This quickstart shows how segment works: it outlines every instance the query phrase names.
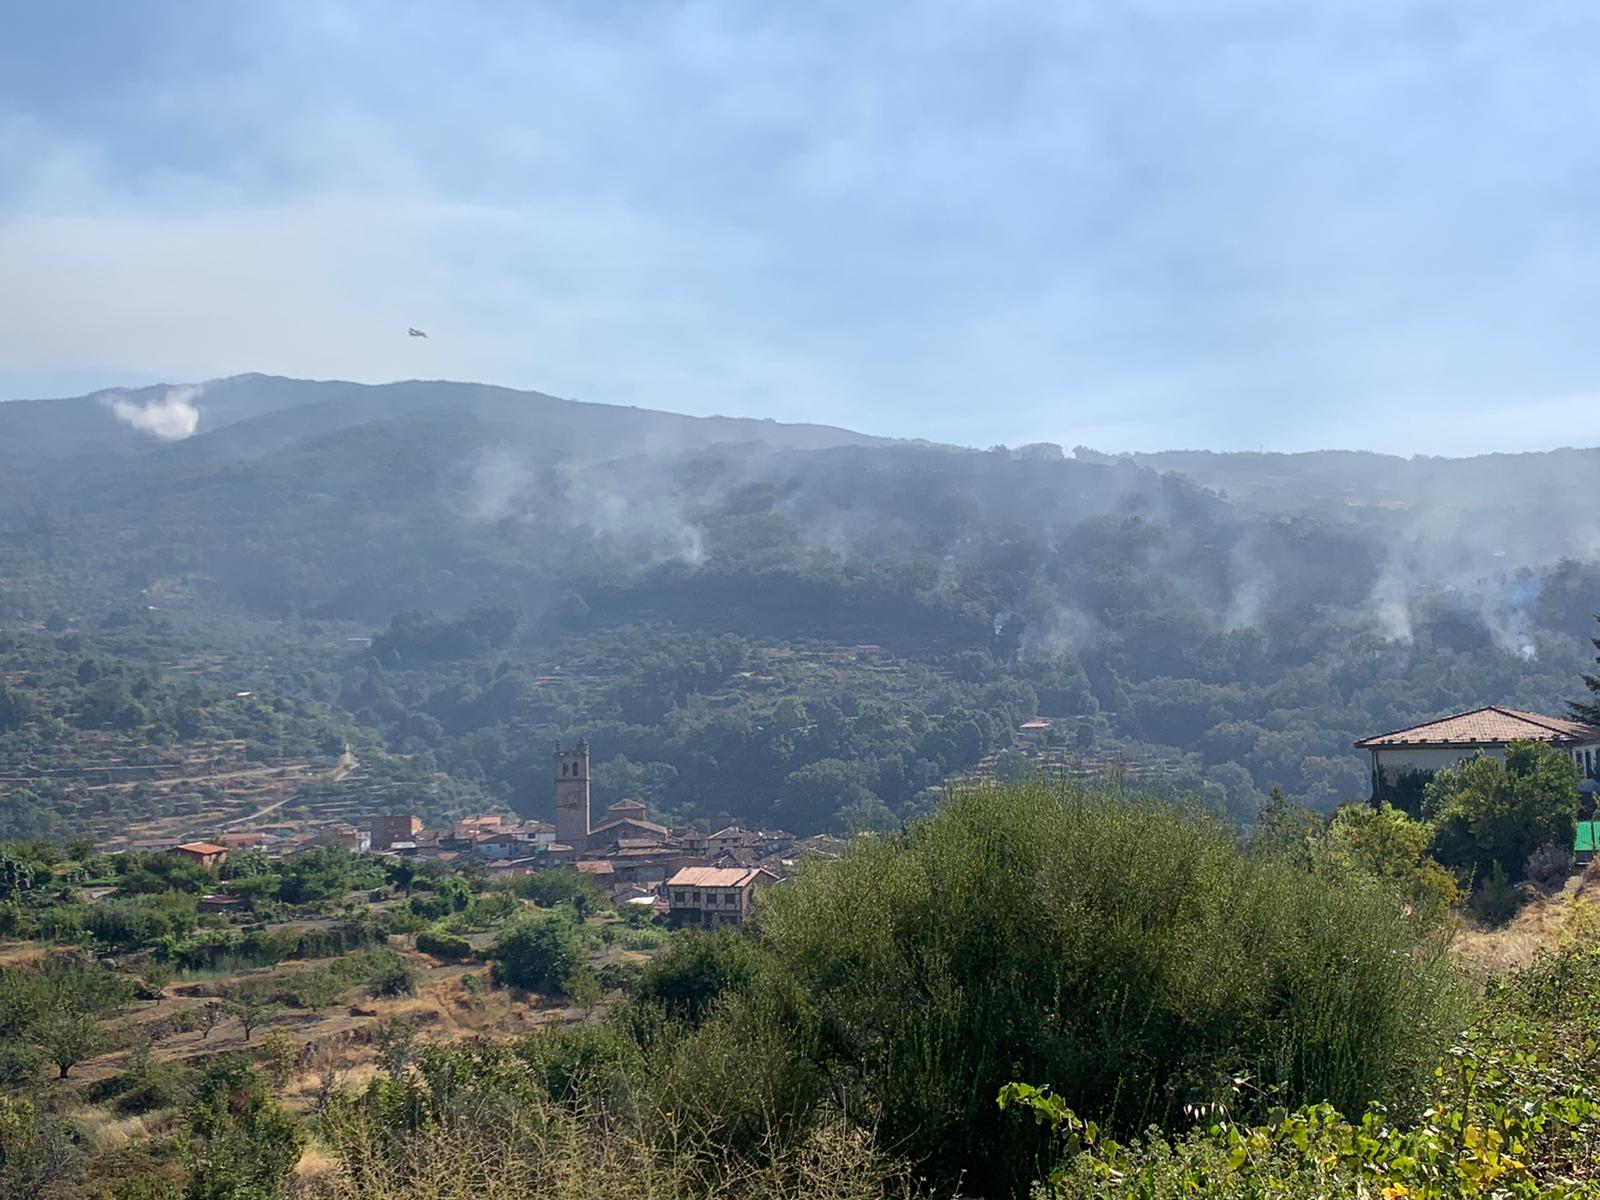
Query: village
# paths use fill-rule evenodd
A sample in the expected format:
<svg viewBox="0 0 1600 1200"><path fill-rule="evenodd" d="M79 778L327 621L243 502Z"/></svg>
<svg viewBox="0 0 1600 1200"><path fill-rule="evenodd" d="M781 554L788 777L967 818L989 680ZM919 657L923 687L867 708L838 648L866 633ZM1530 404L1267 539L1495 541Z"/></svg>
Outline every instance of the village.
<svg viewBox="0 0 1600 1200"><path fill-rule="evenodd" d="M363 826L347 821L331 822L311 832L229 831L191 837L113 839L100 847L101 851L170 852L208 869L222 868L231 852L258 851L276 858L327 845L392 861L407 860L489 880L512 878L550 869L571 868L595 881L621 911L638 910L677 926L739 926L750 917L756 894L787 876L801 856L839 857L845 842L825 834L799 840L789 833L706 821L672 827L650 820L645 804L626 798L608 805L596 821L591 807L589 746L583 739L570 749L556 747L553 758L554 822L522 820L497 814L463 816L447 826L427 827L416 814L377 813ZM221 913L244 904L223 889L200 900L205 909Z"/></svg>
<svg viewBox="0 0 1600 1200"><path fill-rule="evenodd" d="M98 847L104 851L172 852L209 869L221 867L231 852L258 851L275 858L326 845L393 861L408 860L485 880L507 879L559 868L573 868L602 888L621 912L636 911L678 927L740 926L750 918L757 894L786 878L801 858L838 858L847 840L826 833L800 839L787 832L705 820L671 826L652 820L645 804L626 797L592 812L589 744L582 738L569 749L557 745L552 756L553 822L494 814L467 815L433 828L413 813L377 813L362 824L339 820L311 831L231 830L187 837L113 839ZM1600 843L1595 797L1600 791L1600 727L1492 704L1356 741L1371 757L1371 801L1417 810L1423 788L1438 770L1479 754L1503 760L1507 746L1518 741L1549 744L1571 757L1582 802L1572 850L1574 866L1587 866ZM1079 775L1053 757L1039 735L1051 727L1047 718L1034 718L1020 726L1014 746L1045 775ZM244 905L223 886L200 903L208 911L221 912Z"/></svg>

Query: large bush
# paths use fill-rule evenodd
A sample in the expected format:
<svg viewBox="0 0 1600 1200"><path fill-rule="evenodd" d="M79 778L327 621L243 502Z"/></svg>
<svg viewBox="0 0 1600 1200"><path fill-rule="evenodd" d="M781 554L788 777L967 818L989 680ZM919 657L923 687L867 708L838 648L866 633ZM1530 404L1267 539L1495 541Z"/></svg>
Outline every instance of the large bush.
<svg viewBox="0 0 1600 1200"><path fill-rule="evenodd" d="M501 933L491 951L496 979L501 983L524 990L557 993L562 992L568 979L581 964L582 957L575 931L570 923L557 917L535 918L520 920Z"/></svg>
<svg viewBox="0 0 1600 1200"><path fill-rule="evenodd" d="M802 992L830 1092L948 1182L962 1175L979 1191L1019 1186L1034 1171L1039 1144L1014 1123L1000 1124L993 1100L999 1087L1014 1078L1049 1083L1077 1113L1129 1131L1155 1121L1181 1124L1194 1107L1233 1096L1239 1076L1263 1103L1332 1102L1354 1112L1379 1095L1402 1107L1458 1018L1458 987L1442 936L1406 918L1390 890L1352 877L1334 885L1313 873L1241 853L1231 832L1202 814L1150 800L1022 785L961 794L905 836L859 843L841 863L812 867L772 894L760 917L763 940ZM762 1040L730 1025L730 1036L754 1046Z"/></svg>
<svg viewBox="0 0 1600 1200"><path fill-rule="evenodd" d="M1424 812L1437 825L1436 852L1444 864L1485 877L1499 864L1511 882L1519 882L1529 858L1543 846L1571 847L1580 805L1575 764L1563 751L1544 743L1516 740L1506 747L1504 762L1483 754L1438 772L1426 788Z"/></svg>

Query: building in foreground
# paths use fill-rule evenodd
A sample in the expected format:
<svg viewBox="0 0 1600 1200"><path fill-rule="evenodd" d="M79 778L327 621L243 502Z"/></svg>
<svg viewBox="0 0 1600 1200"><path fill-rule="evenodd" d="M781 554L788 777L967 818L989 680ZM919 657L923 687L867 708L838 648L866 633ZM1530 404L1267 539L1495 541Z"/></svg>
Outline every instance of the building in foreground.
<svg viewBox="0 0 1600 1200"><path fill-rule="evenodd" d="M740 925L749 918L756 893L776 881L776 877L766 869L738 867L688 867L675 872L665 885L668 917L673 924L705 926Z"/></svg>
<svg viewBox="0 0 1600 1200"><path fill-rule="evenodd" d="M1486 706L1356 741L1355 746L1371 753L1372 799L1415 810L1420 802L1421 789L1435 773L1479 752L1502 760L1508 743L1523 740L1549 743L1572 756L1585 790L1593 790L1600 775L1600 726L1498 706Z"/></svg>

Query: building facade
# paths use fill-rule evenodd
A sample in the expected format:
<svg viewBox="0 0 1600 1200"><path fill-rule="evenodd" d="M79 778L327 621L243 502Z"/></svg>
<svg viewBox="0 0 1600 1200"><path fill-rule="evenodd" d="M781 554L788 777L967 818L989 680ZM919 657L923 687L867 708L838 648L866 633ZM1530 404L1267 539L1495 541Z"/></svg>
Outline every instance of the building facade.
<svg viewBox="0 0 1600 1200"><path fill-rule="evenodd" d="M398 843L413 843L424 826L422 820L413 814L383 814L372 818L370 826L370 847L375 850L386 850Z"/></svg>
<svg viewBox="0 0 1600 1200"><path fill-rule="evenodd" d="M1571 757L1579 774L1581 790L1592 791L1600 774L1600 726L1498 706L1487 706L1356 741L1355 746L1370 753L1373 802L1387 801L1412 810L1419 806L1422 787L1438 771L1479 753L1502 760L1510 742L1527 740L1551 744Z"/></svg>
<svg viewBox="0 0 1600 1200"><path fill-rule="evenodd" d="M759 868L690 867L675 872L665 885L669 920L676 925L718 926L743 924L750 916L756 894L777 880L770 872Z"/></svg>

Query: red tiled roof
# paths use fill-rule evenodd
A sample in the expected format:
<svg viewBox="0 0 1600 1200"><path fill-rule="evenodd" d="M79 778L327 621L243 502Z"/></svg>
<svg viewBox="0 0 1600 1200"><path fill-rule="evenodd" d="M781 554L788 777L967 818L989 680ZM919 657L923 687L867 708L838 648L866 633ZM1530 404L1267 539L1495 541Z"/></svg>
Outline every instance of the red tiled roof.
<svg viewBox="0 0 1600 1200"><path fill-rule="evenodd" d="M1464 746L1502 744L1515 740L1530 740L1562 744L1600 740L1600 728L1564 718L1553 717L1497 706L1481 708L1364 739L1355 743L1357 748L1374 748L1408 746Z"/></svg>
<svg viewBox="0 0 1600 1200"><path fill-rule="evenodd" d="M205 855L225 853L226 847L216 845L212 843L200 841L179 845L176 850L199 855Z"/></svg>

